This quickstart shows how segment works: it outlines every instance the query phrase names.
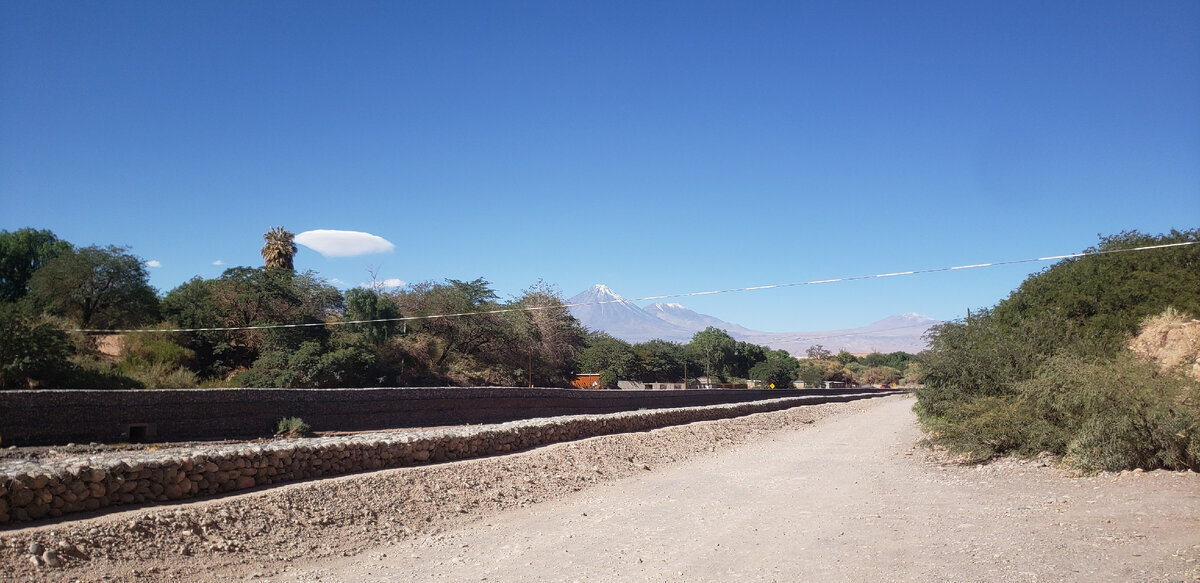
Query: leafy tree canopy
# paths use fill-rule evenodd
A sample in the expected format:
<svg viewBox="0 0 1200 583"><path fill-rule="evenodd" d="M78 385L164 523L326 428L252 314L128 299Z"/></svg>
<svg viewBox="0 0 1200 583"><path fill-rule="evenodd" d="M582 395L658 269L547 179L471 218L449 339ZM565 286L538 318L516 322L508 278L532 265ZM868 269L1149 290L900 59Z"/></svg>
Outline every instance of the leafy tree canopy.
<svg viewBox="0 0 1200 583"><path fill-rule="evenodd" d="M104 247L90 246L80 249L64 249L33 274L29 281L29 296L35 305L50 313L64 317L82 328L115 328L134 327L158 320L158 296L148 282L148 275L142 259L129 253L126 248L113 246Z"/></svg>
<svg viewBox="0 0 1200 583"><path fill-rule="evenodd" d="M28 292L28 284L34 273L62 252L71 248L70 243L61 240L49 230L37 230L30 228L24 228L12 232L0 230L0 302L14 302L24 297Z"/></svg>
<svg viewBox="0 0 1200 583"><path fill-rule="evenodd" d="M345 308L342 294L312 272L295 273L286 269L235 267L227 270L217 279L195 278L168 293L162 301L163 314L173 325L183 328L239 328L283 324L319 324L341 314ZM219 376L250 365L263 350L296 348L306 340L323 341L328 334L322 325L296 328L244 329L192 332L181 335L177 341L195 352L200 371L206 376Z"/></svg>
<svg viewBox="0 0 1200 583"><path fill-rule="evenodd" d="M703 364L705 375L712 379L728 379L734 365L737 346L737 342L725 331L710 326L694 335L688 346L697 360Z"/></svg>

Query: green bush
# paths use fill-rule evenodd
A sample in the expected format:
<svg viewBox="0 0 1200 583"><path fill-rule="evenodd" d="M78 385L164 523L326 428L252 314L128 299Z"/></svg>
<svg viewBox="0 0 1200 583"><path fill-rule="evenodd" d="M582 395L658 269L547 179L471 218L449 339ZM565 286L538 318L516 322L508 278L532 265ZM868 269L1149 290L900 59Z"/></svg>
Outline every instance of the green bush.
<svg viewBox="0 0 1200 583"><path fill-rule="evenodd" d="M1127 347L1140 324L1171 306L1193 314L1200 305L1200 245L1130 253L1109 253L1065 260L1029 278L1013 294L993 308L974 312L968 319L935 326L929 334L930 349L920 356L920 376L925 385L918 389L916 411L929 434L927 439L978 460L1001 455L1036 455L1042 451L1054 452L1076 467L1088 471L1136 468L1200 469L1200 389L1196 380L1139 359ZM1199 229L1150 238L1135 232L1102 238L1098 251L1109 252L1141 246L1200 240Z"/></svg>
<svg viewBox="0 0 1200 583"><path fill-rule="evenodd" d="M1088 362L1073 356L1059 356L1048 362L1035 379L1021 384L1017 388L1034 403L1043 417L1059 428L1069 438L1055 447L1074 465L1088 471L1133 469L1200 469L1200 387L1197 381L1175 371L1163 371L1155 364L1143 361L1131 354L1122 354L1112 361Z"/></svg>
<svg viewBox="0 0 1200 583"><path fill-rule="evenodd" d="M280 419L277 423L275 435L287 438L297 438L306 436L311 433L311 426L298 417L288 417Z"/></svg>
<svg viewBox="0 0 1200 583"><path fill-rule="evenodd" d="M937 415L923 414L929 442L937 443L976 462L1007 454L1033 456L1045 450L1062 456L1070 465L1086 471L1134 469L1200 469L1200 383L1178 371L1166 371L1127 352L1109 360L1090 360L1064 353L1049 359L1032 378L1015 384L1007 394L941 399ZM924 387L917 393L929 393Z"/></svg>
<svg viewBox="0 0 1200 583"><path fill-rule="evenodd" d="M1012 454L1030 457L1045 451L1057 451L1065 440L1058 428L1041 417L1034 404L1025 398L1010 395L1006 396L986 396L973 400L956 402L949 406L943 416L926 420L927 442L943 446L960 455L970 462L980 462L1004 455Z"/></svg>

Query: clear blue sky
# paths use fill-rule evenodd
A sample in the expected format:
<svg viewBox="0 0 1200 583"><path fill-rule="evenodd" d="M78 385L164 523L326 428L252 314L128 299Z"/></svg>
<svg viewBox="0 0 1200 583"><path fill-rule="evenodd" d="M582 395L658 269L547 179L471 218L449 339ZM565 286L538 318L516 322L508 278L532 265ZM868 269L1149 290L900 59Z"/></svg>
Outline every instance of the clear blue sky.
<svg viewBox="0 0 1200 583"><path fill-rule="evenodd" d="M194 276L215 277L227 266L260 264L261 234L277 224L296 232L330 228L371 233L396 245L389 253L329 258L302 246L295 263L347 287L369 280L368 270L407 282L484 277L506 298L543 278L571 296L597 282L634 297L949 266L1079 251L1124 228L1154 233L1200 226L1200 4L1192 0L1143 2L349 2L70 2L10 0L0 3L0 229L45 228L78 245L124 245L152 264L151 281L163 293ZM691 308L756 329L776 331L847 328L908 311L948 320L999 301L1042 264L681 299Z"/></svg>

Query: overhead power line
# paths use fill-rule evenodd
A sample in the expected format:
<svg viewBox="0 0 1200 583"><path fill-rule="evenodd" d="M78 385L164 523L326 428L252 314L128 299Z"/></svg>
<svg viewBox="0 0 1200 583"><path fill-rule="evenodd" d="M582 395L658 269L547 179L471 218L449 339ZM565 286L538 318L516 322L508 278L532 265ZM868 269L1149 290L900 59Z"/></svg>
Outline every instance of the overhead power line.
<svg viewBox="0 0 1200 583"><path fill-rule="evenodd" d="M880 274L849 276L800 282L774 284L631 298L625 298L587 302L558 304L543 306L525 306L466 312L363 320L344 320L314 323L290 324L277 324L231 327L156 329L74 329L73 332L94 334L148 333L159 332L182 333L212 331L233 331L292 328L416 321L533 311L641 301L648 301L815 285L901 276L925 274L1086 257L1146 251L1195 245L1200 241L1185 242L1121 249L1075 253L1023 259L989 262L955 266L892 272Z"/></svg>

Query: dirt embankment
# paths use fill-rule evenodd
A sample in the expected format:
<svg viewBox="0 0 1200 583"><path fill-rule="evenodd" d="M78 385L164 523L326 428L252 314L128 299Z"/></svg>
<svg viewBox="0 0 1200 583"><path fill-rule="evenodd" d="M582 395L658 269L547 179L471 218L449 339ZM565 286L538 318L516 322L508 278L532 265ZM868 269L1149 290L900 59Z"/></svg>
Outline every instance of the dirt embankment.
<svg viewBox="0 0 1200 583"><path fill-rule="evenodd" d="M1181 368L1195 378L1200 380L1200 320L1189 318L1171 309L1146 321L1141 331L1130 343L1130 350L1155 362L1164 368Z"/></svg>

